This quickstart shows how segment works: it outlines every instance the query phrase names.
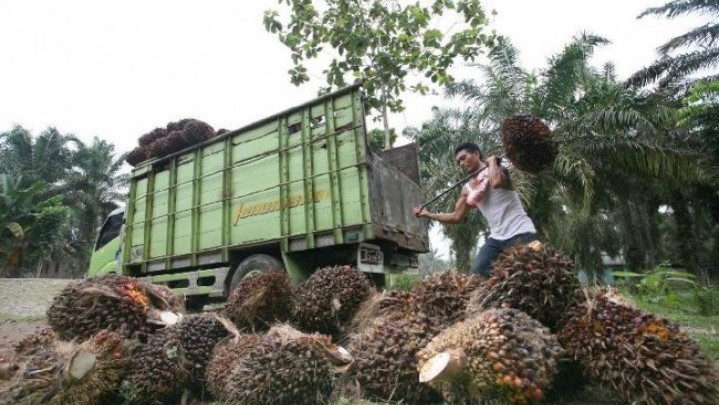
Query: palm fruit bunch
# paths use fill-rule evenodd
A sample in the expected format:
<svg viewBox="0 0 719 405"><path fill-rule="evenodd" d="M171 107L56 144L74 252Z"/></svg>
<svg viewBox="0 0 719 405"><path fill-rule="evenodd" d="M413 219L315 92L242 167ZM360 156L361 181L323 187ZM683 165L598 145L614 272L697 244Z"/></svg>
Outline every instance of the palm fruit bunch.
<svg viewBox="0 0 719 405"><path fill-rule="evenodd" d="M601 293L588 293L585 301L568 309L567 320L558 335L565 349L583 365L588 377L610 390L623 400L638 404L691 404L706 405L719 403L719 376L711 361L700 350L697 343L680 330L678 326L664 319L638 309L616 303Z"/></svg>
<svg viewBox="0 0 719 405"><path fill-rule="evenodd" d="M156 128L145 135L139 136L138 143L140 147L146 147L150 145L158 139L166 137L168 133L168 130L164 128Z"/></svg>
<svg viewBox="0 0 719 405"><path fill-rule="evenodd" d="M478 276L468 275L450 271L444 271L425 278L412 290L414 298L413 303L414 307L428 316L440 320L445 325L450 325L463 319L465 314L470 295L474 291L481 285L482 281Z"/></svg>
<svg viewBox="0 0 719 405"><path fill-rule="evenodd" d="M182 131L187 123L193 120L194 119L189 118L185 118L178 121L169 122L166 126L166 128L167 132L176 131Z"/></svg>
<svg viewBox="0 0 719 405"><path fill-rule="evenodd" d="M223 313L239 328L254 331L261 331L268 330L273 323L288 321L292 312L295 292L290 279L285 271L272 270L260 272L256 275L241 280L231 292Z"/></svg>
<svg viewBox="0 0 719 405"><path fill-rule="evenodd" d="M414 301L414 296L411 292L396 290L385 290L381 292L374 291L370 296L360 307L356 312L345 331L349 333L358 333L371 326L375 319L381 316L391 314L400 311L409 311Z"/></svg>
<svg viewBox="0 0 719 405"><path fill-rule="evenodd" d="M41 350L51 347L56 342L56 334L52 328L44 328L27 336L14 345L14 351L17 356L29 356L34 354Z"/></svg>
<svg viewBox="0 0 719 405"><path fill-rule="evenodd" d="M489 309L447 329L446 329L417 354L420 382L426 382L442 392L446 402L453 403L471 402L473 398L497 399L516 404L536 402L544 396L544 390L552 381L562 349L556 337L544 326L521 311L510 308Z"/></svg>
<svg viewBox="0 0 719 405"><path fill-rule="evenodd" d="M143 147L136 147L125 155L125 159L127 163L133 167L135 167L141 163L148 159L147 150Z"/></svg>
<svg viewBox="0 0 719 405"><path fill-rule="evenodd" d="M171 401L180 396L184 388L195 389L203 387L206 368L216 344L235 331L230 321L213 314L193 314L183 317L180 322L151 336L149 341L135 353L135 360L122 387L122 393L125 399L132 403L144 403L155 398Z"/></svg>
<svg viewBox="0 0 719 405"><path fill-rule="evenodd" d="M236 334L236 330L229 320L224 319L214 314L206 313L201 314L192 314L185 317L176 325L172 327L178 329L178 338L183 357L187 360L189 377L185 384L192 386L202 385L205 377L206 368L215 347L220 341L232 334Z"/></svg>
<svg viewBox="0 0 719 405"><path fill-rule="evenodd" d="M68 404L81 405L96 405L113 402L112 398L123 377L129 361L130 343L122 336L112 332L102 331L81 344L58 342L51 347L41 350L29 357L23 368L22 372L13 382L12 386L0 396L0 404L29 405L45 404L54 405Z"/></svg>
<svg viewBox="0 0 719 405"><path fill-rule="evenodd" d="M572 260L553 247L536 243L529 245L518 245L505 250L493 265L490 278L485 282L484 286L473 294L467 308L468 316L492 308L499 308L504 305L521 310L551 329L555 331L567 308L581 298L581 291Z"/></svg>
<svg viewBox="0 0 719 405"><path fill-rule="evenodd" d="M189 146L185 141L182 135L184 133L181 131L173 131L168 134L167 139L169 143L170 147L167 151L167 154L175 153L183 149L187 146Z"/></svg>
<svg viewBox="0 0 719 405"><path fill-rule="evenodd" d="M190 363L183 355L180 343L178 328L167 328L149 337L148 341L133 354L133 361L127 376L122 383L120 391L125 403L138 404L150 403L154 400L169 402L177 401L183 390L182 382L189 380Z"/></svg>
<svg viewBox="0 0 719 405"><path fill-rule="evenodd" d="M415 355L430 342L441 330L440 322L431 319L409 307L403 308L400 304L393 309L379 311L384 312L373 320L360 331L354 333L349 336L347 345L355 360L347 375L352 385L358 386L364 399L378 401L428 404L441 400L439 393L429 386L417 384L419 376Z"/></svg>
<svg viewBox="0 0 719 405"><path fill-rule="evenodd" d="M546 124L539 119L530 115L515 115L504 120L501 125L501 136L503 149L514 166L523 171L531 173L537 173L551 166L557 154L557 147L552 138L551 131Z"/></svg>
<svg viewBox="0 0 719 405"><path fill-rule="evenodd" d="M182 137L186 145L192 145L200 143L215 136L215 130L208 124L199 120L191 119L185 123L182 129Z"/></svg>
<svg viewBox="0 0 719 405"><path fill-rule="evenodd" d="M354 315L363 303L371 294L373 289L370 281L367 276L355 268L348 266L335 266L320 269L314 272L299 290L297 295L292 318L303 331L318 332L330 335L336 335Z"/></svg>
<svg viewBox="0 0 719 405"><path fill-rule="evenodd" d="M147 151L148 157L153 158L160 158L168 155L173 152L172 148L172 144L170 140L166 137L157 140L147 147Z"/></svg>
<svg viewBox="0 0 719 405"><path fill-rule="evenodd" d="M222 134L229 132L229 130L224 128L217 129L216 136L224 135Z"/></svg>
<svg viewBox="0 0 719 405"><path fill-rule="evenodd" d="M231 370L231 368L235 361L242 356L259 343L262 338L260 334L241 334L226 338L217 344L213 350L206 368L205 377L206 384L209 391L214 398L219 398L226 389L226 382Z"/></svg>
<svg viewBox="0 0 719 405"><path fill-rule="evenodd" d="M209 381L209 386L220 390L215 394L221 403L233 403L247 405L274 404L312 404L325 403L332 390L335 372L346 370L353 359L347 351L333 344L330 337L318 334L305 334L285 325L274 327L252 344L241 344L233 349L223 351L233 355L223 358L228 375L212 374L209 370L216 370L214 365L209 368L208 375L217 375L225 381ZM214 364L221 359L213 359Z"/></svg>
<svg viewBox="0 0 719 405"><path fill-rule="evenodd" d="M167 287L154 286L150 287L134 278L118 275L107 275L74 282L65 287L54 299L47 312L48 323L62 340L85 339L102 330L109 330L117 332L127 337L136 337L142 339L160 328L178 321L177 308L171 306L171 302L162 296Z"/></svg>

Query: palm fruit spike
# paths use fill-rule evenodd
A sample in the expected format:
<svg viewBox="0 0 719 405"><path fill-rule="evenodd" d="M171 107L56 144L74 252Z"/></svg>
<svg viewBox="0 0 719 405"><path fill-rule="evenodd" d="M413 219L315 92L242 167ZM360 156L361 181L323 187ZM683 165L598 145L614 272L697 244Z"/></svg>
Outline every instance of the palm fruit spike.
<svg viewBox="0 0 719 405"><path fill-rule="evenodd" d="M587 300L568 309L566 323L558 335L563 345L572 356L582 364L588 376L626 401L639 404L689 404L706 405L719 403L719 376L712 363L700 350L697 343L680 330L677 325L649 313L613 302L601 293L587 293Z"/></svg>
<svg viewBox="0 0 719 405"><path fill-rule="evenodd" d="M349 335L348 348L355 358L355 362L347 375L361 391L363 398L380 401L409 403L434 403L440 399L439 393L429 386L417 384L419 376L415 356L432 338L440 332L441 328L430 319L410 309L397 309L376 318L363 331Z"/></svg>
<svg viewBox="0 0 719 405"><path fill-rule="evenodd" d="M567 307L581 298L580 285L571 260L559 251L547 245L536 244L532 246L520 245L512 247L504 251L493 265L490 278L485 282L484 287L473 294L467 308L468 316L492 308L499 308L504 305L521 310L553 330L558 328L557 324L564 314Z"/></svg>
<svg viewBox="0 0 719 405"><path fill-rule="evenodd" d="M111 330L128 337L144 338L159 328L175 323L179 318L175 308L164 306L169 301L159 299L156 292L161 289L151 288L134 278L117 275L108 275L70 283L55 297L47 312L48 322L62 340L85 339L102 330Z"/></svg>
<svg viewBox="0 0 719 405"><path fill-rule="evenodd" d="M262 337L257 334L242 334L229 337L218 343L213 350L209 361L206 368L205 379L208 390L215 398L219 398L226 391L226 383L233 364L239 358L250 351L251 348L257 346Z"/></svg>
<svg viewBox="0 0 719 405"><path fill-rule="evenodd" d="M155 129L139 138L138 141L140 147L146 147L153 143L156 140L167 136L168 131L164 128L155 128Z"/></svg>
<svg viewBox="0 0 719 405"><path fill-rule="evenodd" d="M437 273L423 279L412 291L414 298L413 303L415 308L430 317L438 319L445 325L450 325L463 319L470 294L481 285L481 279L474 275L468 275L450 271Z"/></svg>
<svg viewBox="0 0 719 405"><path fill-rule="evenodd" d="M504 120L501 125L501 137L504 151L515 166L521 170L531 173L537 173L551 166L557 154L557 148L551 137L551 130L539 119L529 115L515 115Z"/></svg>
<svg viewBox="0 0 719 405"><path fill-rule="evenodd" d="M419 374L419 381L427 383L441 391L449 403L464 403L473 398L495 398L517 404L522 404L537 401L543 397L543 390L549 385L556 370L558 359L562 351L558 341L547 328L521 311L509 308L500 308L482 312L442 332L417 354Z"/></svg>
<svg viewBox="0 0 719 405"><path fill-rule="evenodd" d="M354 315L362 304L372 294L372 286L367 276L353 267L347 266L336 266L319 269L304 283L298 294L293 317L302 330L332 335L336 335Z"/></svg>
<svg viewBox="0 0 719 405"><path fill-rule="evenodd" d="M214 129L209 125L202 121L193 119L186 122L182 130L182 137L184 141L188 146L197 144L214 137L215 133Z"/></svg>
<svg viewBox="0 0 719 405"><path fill-rule="evenodd" d="M268 330L272 324L289 320L293 307L294 290L291 281L285 271L264 271L254 276L243 279L232 291L225 306L224 313L238 328L254 331Z"/></svg>
<svg viewBox="0 0 719 405"><path fill-rule="evenodd" d="M113 402L111 399L123 376L129 360L129 342L116 333L102 331L81 344L61 342L38 352L28 359L20 376L15 380L14 384L0 400L0 404L36 405L41 403L52 405L68 404L91 405Z"/></svg>
<svg viewBox="0 0 719 405"><path fill-rule="evenodd" d="M138 147L127 153L125 159L129 165L135 167L148 158L146 149L143 147Z"/></svg>
<svg viewBox="0 0 719 405"><path fill-rule="evenodd" d="M210 382L210 386L223 388L217 397L221 402L251 405L270 404L310 404L325 403L332 389L332 381L336 371L344 371L353 359L347 351L332 344L330 337L317 334L305 334L285 325L274 327L257 341L255 345L244 345L237 348L237 357L226 366L229 372L225 382Z"/></svg>

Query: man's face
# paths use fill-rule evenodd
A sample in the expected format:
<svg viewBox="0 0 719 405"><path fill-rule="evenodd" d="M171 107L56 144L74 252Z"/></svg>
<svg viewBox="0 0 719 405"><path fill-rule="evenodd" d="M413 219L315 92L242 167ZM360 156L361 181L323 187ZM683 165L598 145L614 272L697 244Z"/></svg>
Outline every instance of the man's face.
<svg viewBox="0 0 719 405"><path fill-rule="evenodd" d="M455 157L456 161L459 166L465 173L469 173L479 169L481 163L480 154L479 152L470 152L466 150L462 150L457 153Z"/></svg>

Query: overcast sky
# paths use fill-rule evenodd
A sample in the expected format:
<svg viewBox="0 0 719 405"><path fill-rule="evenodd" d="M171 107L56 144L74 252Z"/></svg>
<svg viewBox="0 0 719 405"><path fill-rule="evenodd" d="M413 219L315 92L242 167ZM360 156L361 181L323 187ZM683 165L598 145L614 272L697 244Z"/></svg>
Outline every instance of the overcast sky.
<svg viewBox="0 0 719 405"><path fill-rule="evenodd" d="M217 128L237 128L313 98L322 83L319 70L310 84L298 88L290 84L287 71L291 66L288 51L276 38L265 31L262 22L263 10L279 7L277 0L0 0L0 133L18 124L37 134L48 126L55 126L63 133L72 133L86 141L95 136L111 141L121 153L135 147L138 136L170 121L188 117L202 119ZM573 36L584 30L607 37L613 43L597 53L593 62L598 66L610 61L616 64L618 74L623 78L655 59L655 49L668 39L702 22L700 18L665 19L648 16L638 21L635 16L648 7L664 4L661 0L494 0L483 2L486 10L496 10L491 27L509 37L520 50L523 66L531 70L545 66L547 57L560 50ZM391 124L400 132L406 125L418 125L431 117L430 107L442 101L438 98L407 96L407 112L392 118Z"/></svg>

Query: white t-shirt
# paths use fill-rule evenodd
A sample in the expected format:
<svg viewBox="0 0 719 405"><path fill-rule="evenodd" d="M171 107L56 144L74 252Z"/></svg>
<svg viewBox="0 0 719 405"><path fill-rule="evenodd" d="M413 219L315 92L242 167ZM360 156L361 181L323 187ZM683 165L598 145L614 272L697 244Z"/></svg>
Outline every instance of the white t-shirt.
<svg viewBox="0 0 719 405"><path fill-rule="evenodd" d="M484 191L484 195L477 207L488 222L490 230L490 237L496 240L507 240L519 234L528 233L536 233L536 229L523 207L519 196L515 190L510 190L498 188L492 188L488 185ZM472 191L471 185L466 184L469 193Z"/></svg>

